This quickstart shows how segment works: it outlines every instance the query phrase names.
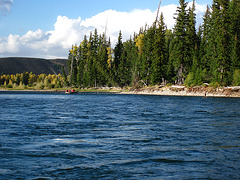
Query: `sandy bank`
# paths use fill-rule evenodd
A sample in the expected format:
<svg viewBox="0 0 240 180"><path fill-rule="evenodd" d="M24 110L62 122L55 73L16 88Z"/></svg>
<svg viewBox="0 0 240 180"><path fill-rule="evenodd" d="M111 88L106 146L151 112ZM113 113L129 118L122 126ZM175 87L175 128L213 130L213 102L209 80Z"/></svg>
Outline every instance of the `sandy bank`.
<svg viewBox="0 0 240 180"><path fill-rule="evenodd" d="M159 95L178 96L193 96L212 97L240 97L240 87L224 87L220 88L206 87L196 87L188 88L184 86L176 86L160 87L154 86L156 87L147 87L135 89L131 89L130 91L123 91L120 93L125 94L132 94L151 95Z"/></svg>

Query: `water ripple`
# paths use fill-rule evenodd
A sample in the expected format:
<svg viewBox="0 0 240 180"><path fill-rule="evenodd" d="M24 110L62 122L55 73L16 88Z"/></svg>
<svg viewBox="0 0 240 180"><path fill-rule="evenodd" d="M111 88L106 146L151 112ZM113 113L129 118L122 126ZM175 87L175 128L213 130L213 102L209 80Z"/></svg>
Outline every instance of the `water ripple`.
<svg viewBox="0 0 240 180"><path fill-rule="evenodd" d="M0 174L3 179L134 179L240 179L240 145L240 115L239 111L240 107L239 99L187 97L148 96L84 93L72 96L58 93L5 92L0 94Z"/></svg>

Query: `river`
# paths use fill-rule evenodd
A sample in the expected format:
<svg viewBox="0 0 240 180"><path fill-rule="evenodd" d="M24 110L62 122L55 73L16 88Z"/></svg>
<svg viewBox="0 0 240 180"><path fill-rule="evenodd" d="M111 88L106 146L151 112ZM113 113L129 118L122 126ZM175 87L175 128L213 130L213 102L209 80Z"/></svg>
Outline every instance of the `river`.
<svg viewBox="0 0 240 180"><path fill-rule="evenodd" d="M83 93L68 95L62 93L38 92L0 92L0 179L136 179L240 179L240 98L215 98L189 97L163 96L128 95L97 93Z"/></svg>

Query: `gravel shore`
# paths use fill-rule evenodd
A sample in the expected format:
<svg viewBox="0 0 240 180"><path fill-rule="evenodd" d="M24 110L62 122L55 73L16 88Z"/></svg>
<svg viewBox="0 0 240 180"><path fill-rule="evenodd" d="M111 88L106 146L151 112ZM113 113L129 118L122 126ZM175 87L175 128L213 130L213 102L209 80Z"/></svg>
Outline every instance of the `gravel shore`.
<svg viewBox="0 0 240 180"><path fill-rule="evenodd" d="M190 88L183 86L176 86L160 87L154 86L156 87L147 87L135 89L131 89L128 91L123 91L120 93L125 94L133 94L152 95L159 95L178 96L193 96L212 97L240 97L240 87L223 87L219 88L207 87L194 87Z"/></svg>

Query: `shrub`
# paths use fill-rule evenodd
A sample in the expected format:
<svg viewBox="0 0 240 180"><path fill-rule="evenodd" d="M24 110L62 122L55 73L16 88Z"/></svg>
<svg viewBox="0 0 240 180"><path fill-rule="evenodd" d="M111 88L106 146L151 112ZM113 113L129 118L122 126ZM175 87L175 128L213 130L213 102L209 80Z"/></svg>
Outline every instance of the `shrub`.
<svg viewBox="0 0 240 180"><path fill-rule="evenodd" d="M33 88L38 89L44 89L45 86L44 85L41 81L40 83L36 83L36 86Z"/></svg>
<svg viewBox="0 0 240 180"><path fill-rule="evenodd" d="M189 73L187 76L187 78L185 80L184 84L187 86L193 86L194 84L194 78L193 73Z"/></svg>
<svg viewBox="0 0 240 180"><path fill-rule="evenodd" d="M240 85L240 69L236 69L234 72L233 77L233 85L238 86Z"/></svg>
<svg viewBox="0 0 240 180"><path fill-rule="evenodd" d="M18 84L16 83L15 84L14 82L13 87L15 90L18 86Z"/></svg>
<svg viewBox="0 0 240 180"><path fill-rule="evenodd" d="M202 77L204 82L209 83L210 83L213 78L209 71L210 70L204 69L202 72Z"/></svg>
<svg viewBox="0 0 240 180"><path fill-rule="evenodd" d="M209 85L209 87L211 87L215 88L220 87L220 84L217 82L211 82Z"/></svg>
<svg viewBox="0 0 240 180"><path fill-rule="evenodd" d="M9 84L5 87L9 88L13 88L13 85L11 84Z"/></svg>
<svg viewBox="0 0 240 180"><path fill-rule="evenodd" d="M26 89L25 83L24 85L21 80L20 83L18 87L18 89Z"/></svg>

